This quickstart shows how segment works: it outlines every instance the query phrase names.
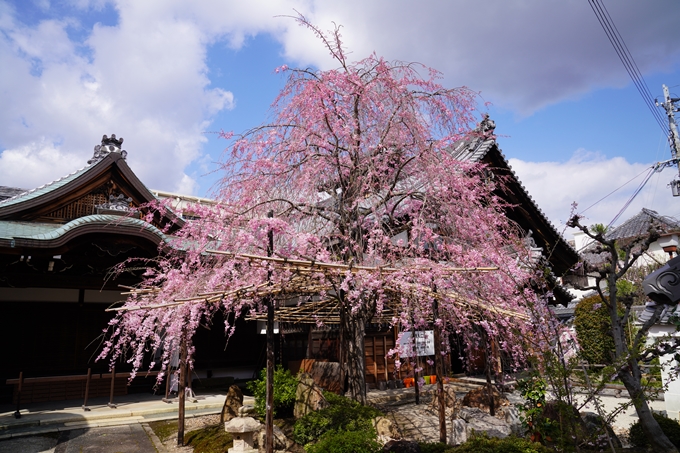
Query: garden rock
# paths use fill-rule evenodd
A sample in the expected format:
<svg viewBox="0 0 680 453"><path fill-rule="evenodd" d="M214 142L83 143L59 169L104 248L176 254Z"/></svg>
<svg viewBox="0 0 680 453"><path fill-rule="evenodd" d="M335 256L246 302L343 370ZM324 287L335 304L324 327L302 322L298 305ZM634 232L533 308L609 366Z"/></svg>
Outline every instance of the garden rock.
<svg viewBox="0 0 680 453"><path fill-rule="evenodd" d="M322 389L317 384L316 386L314 379L309 374L304 374L300 376L298 385L296 391L296 398L294 408L294 417L298 420L310 412L319 410L328 407L329 405L323 395Z"/></svg>
<svg viewBox="0 0 680 453"><path fill-rule="evenodd" d="M400 439L401 436L397 428L391 419L382 416L374 419L373 421L373 425L376 431L379 440L385 442L394 439Z"/></svg>
<svg viewBox="0 0 680 453"><path fill-rule="evenodd" d="M286 437L282 430L277 426L273 424L274 438L274 452L284 452L293 446L294 442ZM266 427L263 425L257 433L257 443L259 452L265 452L266 431Z"/></svg>
<svg viewBox="0 0 680 453"><path fill-rule="evenodd" d="M384 445L383 450L384 453L422 453L418 443L414 441L402 440L391 440Z"/></svg>
<svg viewBox="0 0 680 453"><path fill-rule="evenodd" d="M510 427L512 433L521 438L524 434L524 427L520 418L519 410L515 406L511 406L505 407L503 411L505 420Z"/></svg>
<svg viewBox="0 0 680 453"><path fill-rule="evenodd" d="M445 403L446 413L449 415L455 415L458 411L460 405L458 400L456 394L454 387L450 385L446 384L443 387L443 395ZM431 407L433 411L438 412L439 410L439 401L437 387L432 391L432 396Z"/></svg>
<svg viewBox="0 0 680 453"><path fill-rule="evenodd" d="M460 445L466 442L468 437L467 428L467 424L464 420L460 419L454 419L449 421L449 432L447 437L447 441L448 445Z"/></svg>
<svg viewBox="0 0 680 453"><path fill-rule="evenodd" d="M472 429L477 432L484 432L491 437L505 438L511 434L512 430L509 424L504 420L490 415L481 409L464 407L460 412L459 417L467 422L467 427L468 431Z"/></svg>
<svg viewBox="0 0 680 453"><path fill-rule="evenodd" d="M596 437L604 434L603 427L606 429L607 433L612 441L613 446L616 448L621 448L622 444L620 440L616 435L611 426L605 423L603 419L598 414L590 412L583 412L581 415L581 420L583 421L586 432L591 437Z"/></svg>
<svg viewBox="0 0 680 453"><path fill-rule="evenodd" d="M229 389L221 412L220 421L222 423L226 422L239 415L239 410L243 404L243 393L237 385L232 385Z"/></svg>
<svg viewBox="0 0 680 453"><path fill-rule="evenodd" d="M312 366L310 373L317 385L328 391L336 393L341 393L343 389L342 381L340 381L341 371L340 363L336 362L324 362L316 361Z"/></svg>
<svg viewBox="0 0 680 453"><path fill-rule="evenodd" d="M489 389L488 384L479 388L469 391L464 397L462 403L463 406L479 408L485 410L488 414L489 410ZM507 398L499 392L496 388L492 386L493 401L495 410L498 410L505 406L509 406L510 404Z"/></svg>

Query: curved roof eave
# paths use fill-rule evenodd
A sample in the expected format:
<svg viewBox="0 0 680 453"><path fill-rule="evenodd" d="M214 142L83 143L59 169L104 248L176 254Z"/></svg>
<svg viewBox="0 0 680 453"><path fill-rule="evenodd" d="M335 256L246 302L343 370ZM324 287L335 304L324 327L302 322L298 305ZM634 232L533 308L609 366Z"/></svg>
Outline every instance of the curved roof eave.
<svg viewBox="0 0 680 453"><path fill-rule="evenodd" d="M41 248L55 248L65 245L72 240L82 235L94 233L104 233L116 235L123 235L140 237L148 240L153 243L158 244L164 243L169 247L170 237L152 225L142 220L128 217L123 217L112 215L89 215L71 221L63 225L55 226L55 228L45 232L34 234L14 234L9 237L0 238L0 247L14 248L18 247Z"/></svg>

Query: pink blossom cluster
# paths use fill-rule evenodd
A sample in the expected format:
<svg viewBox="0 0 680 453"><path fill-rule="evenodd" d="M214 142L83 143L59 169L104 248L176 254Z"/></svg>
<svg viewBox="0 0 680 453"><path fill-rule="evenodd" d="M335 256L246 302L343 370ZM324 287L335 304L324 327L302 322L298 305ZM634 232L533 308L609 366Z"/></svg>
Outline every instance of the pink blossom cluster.
<svg viewBox="0 0 680 453"><path fill-rule="evenodd" d="M191 345L191 336L219 310L226 314L225 334L234 335L235 318L262 312L265 288L282 288L275 298L303 303L313 298L338 300L347 316L363 323L389 306L398 308L392 322L406 331L436 324L446 339L451 332L462 336L470 349L479 344L481 330L520 364L527 352L521 340L532 331L532 320L507 315L533 313L543 304L531 287L535 274L520 230L504 216L503 179L489 180L482 165L456 161L449 150L471 136L476 114L477 94L466 88L446 89L439 84L440 73L418 64L386 61L375 55L349 64L337 30L329 37L302 19L298 19L318 35L339 64L337 70L283 69L289 80L272 106L270 122L238 136L223 134L229 141L222 165L223 175L216 206L196 205L190 209L198 220L188 221L159 259L150 264L140 291L129 296L124 309L110 324L101 358L128 361L136 369L146 365L151 355L159 352L164 370L181 340ZM330 272L312 266L304 273L271 262L243 259L242 254L267 255L269 232L273 232L274 256L319 262L396 269L387 273L375 270ZM438 299L438 317L433 317L433 299ZM480 267L495 268L484 272L468 270Z"/></svg>

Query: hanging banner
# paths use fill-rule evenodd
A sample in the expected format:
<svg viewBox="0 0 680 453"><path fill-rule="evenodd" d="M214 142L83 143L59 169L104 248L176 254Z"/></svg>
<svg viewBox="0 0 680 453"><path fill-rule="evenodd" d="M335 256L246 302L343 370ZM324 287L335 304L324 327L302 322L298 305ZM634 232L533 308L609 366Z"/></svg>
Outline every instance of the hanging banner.
<svg viewBox="0 0 680 453"><path fill-rule="evenodd" d="M427 356L434 355L434 333L431 329L427 331L416 331L416 336L415 347L418 356ZM413 344L411 340L411 332L404 332L401 337L400 342L403 352L400 357L409 357L413 356Z"/></svg>

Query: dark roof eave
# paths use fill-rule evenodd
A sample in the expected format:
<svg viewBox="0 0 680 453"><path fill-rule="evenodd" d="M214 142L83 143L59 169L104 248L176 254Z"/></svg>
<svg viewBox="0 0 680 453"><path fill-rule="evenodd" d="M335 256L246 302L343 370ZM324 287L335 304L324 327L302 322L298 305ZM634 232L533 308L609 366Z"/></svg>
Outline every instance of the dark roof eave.
<svg viewBox="0 0 680 453"><path fill-rule="evenodd" d="M534 233L542 236L546 243L552 246L554 250L548 257L555 273L559 275L566 274L579 259L578 252L572 248L556 229L538 206L521 182L507 160L494 138L490 137L475 145L474 150L469 156L477 162L497 165L508 171L513 192L528 202L520 206L528 211L528 220L537 218L543 224L548 228L538 228Z"/></svg>

